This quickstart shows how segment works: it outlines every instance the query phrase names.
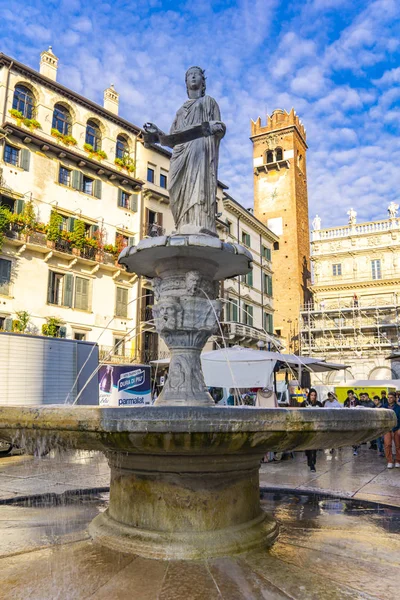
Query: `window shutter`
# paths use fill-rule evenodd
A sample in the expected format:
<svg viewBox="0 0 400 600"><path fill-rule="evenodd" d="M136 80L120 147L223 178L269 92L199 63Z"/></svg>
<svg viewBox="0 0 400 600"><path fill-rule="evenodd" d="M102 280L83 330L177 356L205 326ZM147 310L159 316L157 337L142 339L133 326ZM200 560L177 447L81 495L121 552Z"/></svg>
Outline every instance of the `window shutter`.
<svg viewBox="0 0 400 600"><path fill-rule="evenodd" d="M116 296L116 315L120 317L127 317L128 290L124 288L117 287Z"/></svg>
<svg viewBox="0 0 400 600"><path fill-rule="evenodd" d="M135 237L133 236L128 238L128 246L134 246L135 244Z"/></svg>
<svg viewBox="0 0 400 600"><path fill-rule="evenodd" d="M18 199L15 201L14 208L14 213L19 214L20 214L23 212L24 208L24 204L25 204L24 200L20 199Z"/></svg>
<svg viewBox="0 0 400 600"><path fill-rule="evenodd" d="M131 207L130 205L131 210L137 212L138 208L138 195L136 194L132 194L131 197Z"/></svg>
<svg viewBox="0 0 400 600"><path fill-rule="evenodd" d="M231 320L235 322L239 321L238 320L238 307L237 302L232 302L230 306L231 306L231 313L232 317Z"/></svg>
<svg viewBox="0 0 400 600"><path fill-rule="evenodd" d="M248 278L247 282L249 286L253 286L253 270L251 270L248 274Z"/></svg>
<svg viewBox="0 0 400 600"><path fill-rule="evenodd" d="M96 234L99 230L99 226L97 225L92 225L90 228L90 236L91 238L95 238L96 236Z"/></svg>
<svg viewBox="0 0 400 600"><path fill-rule="evenodd" d="M64 306L68 307L72 307L73 303L73 275L69 273L67 273L64 277L64 303L63 301Z"/></svg>
<svg viewBox="0 0 400 600"><path fill-rule="evenodd" d="M60 326L59 331L59 337L62 338L66 338L67 330L66 326Z"/></svg>
<svg viewBox="0 0 400 600"><path fill-rule="evenodd" d="M9 286L11 279L11 261L2 259L0 259L0 293L5 295L9 295Z"/></svg>
<svg viewBox="0 0 400 600"><path fill-rule="evenodd" d="M76 189L77 190L82 191L83 179L83 173L77 170L73 170L72 173L72 188Z"/></svg>
<svg viewBox="0 0 400 600"><path fill-rule="evenodd" d="M76 277L75 286L75 308L83 310L88 310L88 298L89 284L89 280L80 277Z"/></svg>
<svg viewBox="0 0 400 600"><path fill-rule="evenodd" d="M157 213L157 218L156 216L157 222L156 220L158 226L162 227L163 225L163 214L161 213Z"/></svg>
<svg viewBox="0 0 400 600"><path fill-rule="evenodd" d="M53 290L54 282L54 273L51 271L49 271L48 287L47 300L47 301L49 304L53 303L54 299L54 294Z"/></svg>
<svg viewBox="0 0 400 600"><path fill-rule="evenodd" d="M101 199L102 186L102 182L100 179L96 179L94 180L93 189L93 194L96 198Z"/></svg>
<svg viewBox="0 0 400 600"><path fill-rule="evenodd" d="M122 194L123 192L121 188L118 188L118 205L119 207L123 207L122 198Z"/></svg>
<svg viewBox="0 0 400 600"><path fill-rule="evenodd" d="M253 326L253 307L252 305L248 305L247 307L248 315L247 313L248 320L248 324L249 326Z"/></svg>
<svg viewBox="0 0 400 600"><path fill-rule="evenodd" d="M29 171L30 161L30 151L27 149L23 148L20 152L20 167L26 171Z"/></svg>
<svg viewBox="0 0 400 600"><path fill-rule="evenodd" d="M8 332L12 332L13 323L13 319L9 317L7 317L4 321L4 330Z"/></svg>
<svg viewBox="0 0 400 600"><path fill-rule="evenodd" d="M267 282L268 284L268 295L271 296L272 296L272 278L271 276L267 276L268 278Z"/></svg>
<svg viewBox="0 0 400 600"><path fill-rule="evenodd" d="M67 222L67 231L69 232L73 232L74 230L74 226L76 219L72 217L68 217Z"/></svg>

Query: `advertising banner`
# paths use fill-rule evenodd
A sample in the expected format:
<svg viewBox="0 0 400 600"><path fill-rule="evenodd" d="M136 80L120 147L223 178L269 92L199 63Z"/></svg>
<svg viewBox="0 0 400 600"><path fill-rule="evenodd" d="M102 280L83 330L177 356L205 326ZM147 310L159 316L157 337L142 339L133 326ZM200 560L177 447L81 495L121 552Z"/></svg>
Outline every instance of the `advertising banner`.
<svg viewBox="0 0 400 600"><path fill-rule="evenodd" d="M138 405L151 404L151 390L150 367L146 365L132 365L109 364L100 366L99 375L99 406L121 407L138 406Z"/></svg>

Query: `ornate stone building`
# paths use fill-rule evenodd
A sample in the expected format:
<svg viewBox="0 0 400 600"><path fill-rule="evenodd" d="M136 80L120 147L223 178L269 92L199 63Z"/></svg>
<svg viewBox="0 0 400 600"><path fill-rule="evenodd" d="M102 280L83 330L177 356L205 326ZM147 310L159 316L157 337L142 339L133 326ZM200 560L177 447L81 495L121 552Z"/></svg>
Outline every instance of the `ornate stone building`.
<svg viewBox="0 0 400 600"><path fill-rule="evenodd" d="M306 157L307 146L305 128L292 108L290 113L277 109L267 119L267 124L262 127L261 118L251 124L251 138L253 145L254 191L254 215L279 237L279 241L275 242L273 260L274 266L273 285L279 299L275 306L274 326L276 334L281 336L287 350L294 351L298 350L298 328L297 317L299 307L309 300L308 284L310 276L309 269L309 236Z"/></svg>
<svg viewBox="0 0 400 600"><path fill-rule="evenodd" d="M322 229L319 217L314 218L311 244L312 256L313 282L312 286L313 300L304 306L300 314L301 354L320 357L333 362L342 362L350 366L351 379L390 379L399 377L397 365L386 360L392 350L398 349L400 338L400 222L396 215L398 206L393 203L388 208L389 218L381 220L356 224L356 212L352 209L348 210L349 223L340 227ZM329 381L339 380L343 375L334 373L328 377Z"/></svg>

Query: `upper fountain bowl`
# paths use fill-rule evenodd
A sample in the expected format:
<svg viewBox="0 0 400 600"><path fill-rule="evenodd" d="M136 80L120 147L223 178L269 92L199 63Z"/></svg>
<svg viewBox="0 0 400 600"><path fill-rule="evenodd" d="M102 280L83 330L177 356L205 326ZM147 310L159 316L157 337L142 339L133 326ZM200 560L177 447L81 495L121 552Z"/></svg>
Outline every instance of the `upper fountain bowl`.
<svg viewBox="0 0 400 600"><path fill-rule="evenodd" d="M252 255L243 245L232 243L222 242L219 238L205 234L175 234L170 236L164 236L152 237L141 240L138 245L124 248L119 257L119 263L126 266L128 271L151 278L158 276L157 267L162 260L175 258L180 259L184 258L197 259L214 263L216 268L213 278L216 281L248 273L251 267Z"/></svg>

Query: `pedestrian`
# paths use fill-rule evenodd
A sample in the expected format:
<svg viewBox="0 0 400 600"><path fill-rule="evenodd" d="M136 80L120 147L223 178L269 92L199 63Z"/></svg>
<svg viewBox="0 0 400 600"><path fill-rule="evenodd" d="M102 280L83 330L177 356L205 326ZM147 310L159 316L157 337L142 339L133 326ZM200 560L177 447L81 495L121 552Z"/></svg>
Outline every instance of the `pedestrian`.
<svg viewBox="0 0 400 600"><path fill-rule="evenodd" d="M326 408L342 408L342 406L337 399L337 398L334 393L330 392L327 394L327 398L322 405Z"/></svg>
<svg viewBox="0 0 400 600"><path fill-rule="evenodd" d="M397 419L397 425L389 432L385 433L384 438L384 447L388 470L393 468L393 466L400 469L400 406L396 402L396 396L394 392L389 392L388 397L388 404L387 409L392 410L395 412ZM395 462L393 465L392 443L394 442L395 446Z"/></svg>
<svg viewBox="0 0 400 600"><path fill-rule="evenodd" d="M352 389L351 389L347 391L347 397L344 403L344 407L347 408L354 408L360 404L357 398Z"/></svg>
<svg viewBox="0 0 400 600"><path fill-rule="evenodd" d="M322 404L318 401L317 396L317 392L314 388L310 388L306 399L300 406L304 408L322 408ZM305 453L306 454L308 467L309 467L311 472L316 472L316 467L315 469L317 454L317 450L306 450Z"/></svg>
<svg viewBox="0 0 400 600"><path fill-rule="evenodd" d="M355 408L361 405L360 404L360 403L355 395L353 390L351 389L347 391L347 397L344 403L344 407L347 408ZM359 445L355 445L357 446L352 446L353 450L353 455L356 456L358 455L358 451L360 447Z"/></svg>
<svg viewBox="0 0 400 600"><path fill-rule="evenodd" d="M386 390L382 390L380 394L381 394L381 401L384 407L387 407L388 405L388 399Z"/></svg>
<svg viewBox="0 0 400 600"><path fill-rule="evenodd" d="M227 398L227 405L229 406L233 406L235 405L234 390L235 389L231 388L229 390L229 394Z"/></svg>
<svg viewBox="0 0 400 600"><path fill-rule="evenodd" d="M399 405L400 403L400 390L396 390L396 400Z"/></svg>
<svg viewBox="0 0 400 600"><path fill-rule="evenodd" d="M375 405L373 401L369 396L369 394L368 392L364 392L362 396L363 396L362 400L360 397L360 405L364 406L366 408L375 408Z"/></svg>
<svg viewBox="0 0 400 600"><path fill-rule="evenodd" d="M378 450L379 456L383 457L385 456L384 451L384 440L383 435L375 440ZM385 408L381 402L381 398L377 395L376 394L373 398L373 403L374 401L375 408Z"/></svg>

